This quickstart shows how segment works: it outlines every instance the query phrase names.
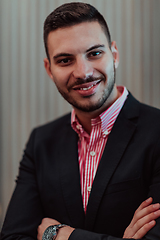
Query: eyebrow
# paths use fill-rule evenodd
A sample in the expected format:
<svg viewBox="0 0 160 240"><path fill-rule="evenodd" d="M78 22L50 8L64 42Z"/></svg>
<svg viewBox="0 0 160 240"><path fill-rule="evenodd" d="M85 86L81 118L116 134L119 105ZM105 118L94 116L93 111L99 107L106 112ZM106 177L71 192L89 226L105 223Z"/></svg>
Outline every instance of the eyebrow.
<svg viewBox="0 0 160 240"><path fill-rule="evenodd" d="M55 60L60 57L70 57L74 55L67 53L58 53L60 54L56 54L53 58ZM88 52L95 49L99 48L103 48L106 46L104 45L99 44L95 45L85 51Z"/></svg>
<svg viewBox="0 0 160 240"><path fill-rule="evenodd" d="M61 53L56 55L52 58L55 59L56 59L60 57L70 56L74 56L72 54L66 53Z"/></svg>
<svg viewBox="0 0 160 240"><path fill-rule="evenodd" d="M95 45L88 49L86 52L88 52L95 49L100 48L104 48L106 46L102 44L103 45L99 44L96 44L98 45Z"/></svg>

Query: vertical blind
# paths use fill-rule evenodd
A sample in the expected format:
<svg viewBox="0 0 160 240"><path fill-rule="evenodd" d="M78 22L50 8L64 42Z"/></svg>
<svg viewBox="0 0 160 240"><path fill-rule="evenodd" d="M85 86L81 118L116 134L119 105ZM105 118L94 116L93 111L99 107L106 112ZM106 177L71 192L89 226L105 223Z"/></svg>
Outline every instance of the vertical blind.
<svg viewBox="0 0 160 240"><path fill-rule="evenodd" d="M0 0L0 217L1 225L12 192L14 187L14 181L18 173L18 167L21 156L30 132L36 126L48 122L69 111L72 108L62 99L52 81L48 78L43 66L43 59L45 55L43 44L43 22L47 15L57 7L62 4L71 1L59 0ZM159 45L160 33L160 1L155 0L84 0L93 5L103 14L107 21L111 32L112 40L116 40L120 54L120 64L116 76L117 84L124 85L141 101L156 107L160 108L160 83L159 79L160 73L160 49Z"/></svg>

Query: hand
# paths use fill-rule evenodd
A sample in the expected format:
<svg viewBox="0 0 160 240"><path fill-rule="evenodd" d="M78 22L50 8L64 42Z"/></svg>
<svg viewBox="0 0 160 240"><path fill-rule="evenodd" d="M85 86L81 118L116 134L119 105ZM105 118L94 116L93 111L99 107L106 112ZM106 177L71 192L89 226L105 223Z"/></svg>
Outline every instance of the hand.
<svg viewBox="0 0 160 240"><path fill-rule="evenodd" d="M128 238L141 239L156 223L155 218L156 220L159 216L160 218L160 212L159 207L160 209L160 205L159 203L150 205L151 204L153 200L150 196L150 198L143 202L142 203L136 211L130 224L126 229L124 233L123 238Z"/></svg>
<svg viewBox="0 0 160 240"><path fill-rule="evenodd" d="M41 223L38 227L37 232L38 230L37 238L38 240L42 240L42 237L44 232L49 226L54 225L60 224L59 222L53 219L49 218L44 218ZM69 226L64 226L66 227L63 227L58 230L58 234L56 238L56 240L68 240L68 239L70 235L74 229L75 228L73 228Z"/></svg>

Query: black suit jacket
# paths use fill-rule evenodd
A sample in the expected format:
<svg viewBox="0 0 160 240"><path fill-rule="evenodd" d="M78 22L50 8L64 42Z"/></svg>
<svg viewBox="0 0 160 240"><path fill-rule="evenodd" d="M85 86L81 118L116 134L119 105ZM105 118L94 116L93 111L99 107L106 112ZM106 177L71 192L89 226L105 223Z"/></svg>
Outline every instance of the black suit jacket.
<svg viewBox="0 0 160 240"><path fill-rule="evenodd" d="M16 188L9 206L1 236L2 239L36 239L38 225L44 217L49 217L76 228L76 230L70 235L70 240L97 240L102 239L106 240L122 238L125 229L129 224L135 211L141 203L143 201L151 195L155 202L160 202L160 111L140 103L135 100L130 93L116 121L110 134L101 160L94 180L88 204L86 215L84 214L81 194L77 147L77 143L78 137L71 127L70 122L70 114L44 126L39 127L33 131L29 140L22 160L20 164L20 169ZM160 239L160 219L158 219L156 225L143 239L149 239L156 240Z"/></svg>

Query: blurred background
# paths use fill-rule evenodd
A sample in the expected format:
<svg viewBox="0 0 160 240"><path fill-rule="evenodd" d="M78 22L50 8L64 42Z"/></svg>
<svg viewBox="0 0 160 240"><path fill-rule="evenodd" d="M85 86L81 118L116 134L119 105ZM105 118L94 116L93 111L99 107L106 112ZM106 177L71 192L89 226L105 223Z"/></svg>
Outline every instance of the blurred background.
<svg viewBox="0 0 160 240"><path fill-rule="evenodd" d="M43 23L47 15L60 5L71 1L65 0L0 0L0 229L2 224L8 203L15 185L15 180L18 173L18 166L27 140L32 129L36 126L48 122L69 111L71 108L62 98L59 94L54 85L45 72L43 65L43 59L45 55L43 44ZM141 101L156 107L160 108L160 13L160 0L85 0L85 2L92 4L103 14L107 21L111 32L112 40L116 40L120 53L120 64L117 73L117 84L124 85Z"/></svg>

